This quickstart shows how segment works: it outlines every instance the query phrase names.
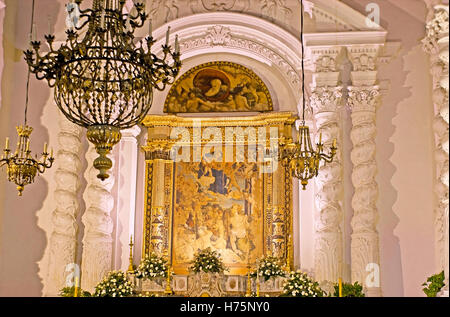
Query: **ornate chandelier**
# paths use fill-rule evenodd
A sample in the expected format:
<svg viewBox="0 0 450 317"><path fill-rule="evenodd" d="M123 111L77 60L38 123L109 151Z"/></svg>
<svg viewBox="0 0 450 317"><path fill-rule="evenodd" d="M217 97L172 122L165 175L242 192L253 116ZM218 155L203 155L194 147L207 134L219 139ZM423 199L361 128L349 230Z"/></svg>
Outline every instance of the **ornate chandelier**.
<svg viewBox="0 0 450 317"><path fill-rule="evenodd" d="M31 154L30 145L30 135L32 132L33 128L29 126L25 125L16 127L19 138L16 149L13 155L11 155L11 151L9 147L9 138L7 138L4 150L3 149L4 154L0 159L0 167L6 164L8 180L16 184L19 196L21 196L26 185L33 183L36 175L44 173L46 169L51 168L54 162L53 151L49 154L47 151L47 144L45 144L41 159L33 158Z"/></svg>
<svg viewBox="0 0 450 317"><path fill-rule="evenodd" d="M46 79L50 87L54 87L54 98L57 105L67 119L76 124L87 128L87 139L95 145L99 157L94 161L94 167L100 171L98 178L104 180L110 176L106 173L112 166L112 161L106 156L121 139L120 130L129 128L141 122L152 106L153 87L161 91L169 84L173 83L181 67L178 39L176 36L174 49L169 44L169 28L166 35L166 42L162 47L163 56L159 57L151 53L152 45L156 42L151 35L151 20L149 24L149 36L143 41L135 41L134 31L143 26L148 17L141 2L133 6L134 13L124 13L125 0L93 0L92 9L79 10L82 0L77 0L67 8L78 11L80 20L75 15L72 21L74 26L66 31L67 39L56 51L53 47L54 35L44 36L50 49L44 56L39 53L41 43L34 38L31 44L33 49L25 51L25 58L31 71L39 79ZM84 32L82 39L80 34Z"/></svg>
<svg viewBox="0 0 450 317"><path fill-rule="evenodd" d="M304 29L303 12L303 0L301 0L301 6L302 17L301 20L301 36L302 58L302 120L298 130L298 142L289 142L283 145L281 153L281 161L283 166L288 167L296 178L300 179L303 190L305 190L309 180L318 175L321 160L328 163L332 162L337 150L335 138L332 145L329 155L323 153L322 133L320 134L319 141L316 145L316 149L313 148L310 136L309 128L305 123L305 97L304 50L303 33Z"/></svg>
<svg viewBox="0 0 450 317"><path fill-rule="evenodd" d="M18 135L18 140L15 152L11 155L12 152L9 146L9 138L6 138L6 142L2 157L0 157L0 167L7 165L6 166L8 180L16 184L19 196L22 196L25 186L34 182L35 177L38 173L42 174L47 169L52 167L54 160L52 149L50 155L47 150L47 143L45 143L43 152L40 160L37 159L37 154L34 159L31 154L30 145L30 136L33 130L33 128L27 125L27 119L30 76L30 71L28 71L26 90L25 115L24 124L16 127ZM33 26L34 15L32 13L32 24ZM34 11L34 0L33 1L33 13Z"/></svg>

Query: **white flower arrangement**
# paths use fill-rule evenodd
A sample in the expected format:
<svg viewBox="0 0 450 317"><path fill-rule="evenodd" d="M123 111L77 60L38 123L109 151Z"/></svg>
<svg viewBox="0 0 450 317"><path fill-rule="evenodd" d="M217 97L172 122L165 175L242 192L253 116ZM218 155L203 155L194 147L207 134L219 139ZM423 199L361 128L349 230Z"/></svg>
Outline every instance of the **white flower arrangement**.
<svg viewBox="0 0 450 317"><path fill-rule="evenodd" d="M94 297L127 297L133 295L134 291L132 283L128 280L126 274L121 271L112 271L107 274L101 282L97 284L95 288Z"/></svg>
<svg viewBox="0 0 450 317"><path fill-rule="evenodd" d="M258 261L257 269L253 272L252 271L251 277L255 278L256 277L263 277L265 281L269 280L271 277L275 277L279 276L282 277L286 276L286 272L284 271L280 262L277 258L269 256L265 256L267 257L264 257Z"/></svg>
<svg viewBox="0 0 450 317"><path fill-rule="evenodd" d="M211 250L211 248L205 248L207 249L200 250L194 255L194 259L190 268L194 273L198 273L202 271L206 273L221 273L226 270L222 261L219 254L215 251Z"/></svg>
<svg viewBox="0 0 450 317"><path fill-rule="evenodd" d="M318 283L308 276L307 274L298 270L289 273L289 278L283 286L283 294L280 296L301 297L324 297L324 291L320 288Z"/></svg>
<svg viewBox="0 0 450 317"><path fill-rule="evenodd" d="M136 278L143 278L152 279L160 277L166 277L168 268L167 260L163 258L152 252L152 253L146 255L144 259L141 262L139 266L136 271Z"/></svg>

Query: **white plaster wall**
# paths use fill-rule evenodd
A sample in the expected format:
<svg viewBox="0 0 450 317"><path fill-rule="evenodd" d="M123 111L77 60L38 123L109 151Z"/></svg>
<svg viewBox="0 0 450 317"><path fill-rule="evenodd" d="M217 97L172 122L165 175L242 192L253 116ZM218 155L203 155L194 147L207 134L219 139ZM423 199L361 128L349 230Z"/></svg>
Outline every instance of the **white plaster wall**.
<svg viewBox="0 0 450 317"><path fill-rule="evenodd" d="M420 41L425 35L424 26L427 10L425 3L420 0L391 0L378 2L381 10L381 25L388 30L388 41L400 41L402 46L398 56L388 65L380 67L379 77L390 82L389 91L383 97L383 103L377 113L377 162L379 169L377 180L379 187L379 197L378 201L381 266L381 283L383 296L424 296L421 285L428 276L436 273L434 250L433 211L433 142L432 128L433 106L431 100L431 81L428 58L421 48ZM360 12L364 12L367 4L374 1L356 1L344 0L343 2L351 6Z"/></svg>

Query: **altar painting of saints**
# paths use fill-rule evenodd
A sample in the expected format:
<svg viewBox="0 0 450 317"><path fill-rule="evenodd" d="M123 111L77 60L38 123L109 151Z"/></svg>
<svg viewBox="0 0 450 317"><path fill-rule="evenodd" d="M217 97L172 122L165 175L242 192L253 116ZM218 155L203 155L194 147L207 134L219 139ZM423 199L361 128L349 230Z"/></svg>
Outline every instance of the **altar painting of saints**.
<svg viewBox="0 0 450 317"><path fill-rule="evenodd" d="M272 100L266 86L258 76L253 71L240 65L229 62L212 62L197 66L188 71L175 82L170 90L164 106L164 112L169 113L197 113L220 112L261 112L273 110Z"/></svg>
<svg viewBox="0 0 450 317"><path fill-rule="evenodd" d="M174 266L187 266L197 250L209 247L219 252L226 266L231 268L244 269L249 261L252 263L263 254L263 233L262 182L255 163L209 163L204 161L199 163L189 163L181 162L176 165L176 187L173 224L174 233L173 244L173 252Z"/></svg>

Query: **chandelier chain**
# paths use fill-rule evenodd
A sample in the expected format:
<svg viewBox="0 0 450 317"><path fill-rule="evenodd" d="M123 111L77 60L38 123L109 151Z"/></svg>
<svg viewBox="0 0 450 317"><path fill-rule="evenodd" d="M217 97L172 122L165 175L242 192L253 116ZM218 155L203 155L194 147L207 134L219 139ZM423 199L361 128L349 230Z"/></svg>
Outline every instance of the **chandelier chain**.
<svg viewBox="0 0 450 317"><path fill-rule="evenodd" d="M29 94L30 78L31 72L29 68L28 69L27 74L26 91L25 106L24 123L25 127L27 124L27 117L29 98ZM32 0L32 4L31 21L29 36L29 41L31 44L34 22L35 4L35 0Z"/></svg>
<svg viewBox="0 0 450 317"><path fill-rule="evenodd" d="M305 122L305 102L306 104L305 95L305 81L304 60L304 11L303 0L300 1L301 8L301 12L300 16L301 20L301 26L300 35L301 43L302 71L302 123L304 126Z"/></svg>

